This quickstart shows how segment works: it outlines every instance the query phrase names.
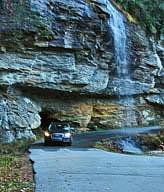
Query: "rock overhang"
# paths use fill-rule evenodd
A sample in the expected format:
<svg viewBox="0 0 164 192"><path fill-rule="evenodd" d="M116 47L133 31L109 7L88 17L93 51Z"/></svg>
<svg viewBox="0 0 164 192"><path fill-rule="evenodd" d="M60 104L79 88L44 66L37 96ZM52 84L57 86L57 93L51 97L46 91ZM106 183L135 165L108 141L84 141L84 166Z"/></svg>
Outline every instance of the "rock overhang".
<svg viewBox="0 0 164 192"><path fill-rule="evenodd" d="M52 93L52 95L59 95L65 108L78 97L78 100L83 100L82 104L85 106L90 97L101 105L94 110L104 109L104 100L105 100L108 110L113 109L113 99L114 97L117 110L110 114L104 112L104 115L96 115L87 115L81 112L79 102L73 104L78 109L70 118L69 114L75 107L70 108L64 115L62 107L56 114L56 100L52 102L53 113L63 120L64 118L73 121L82 122L82 126L95 123L110 127L122 126L124 123L124 114L118 109L123 107L117 101L117 92L124 92L126 88L130 95L134 95L134 97L150 98L151 103L155 102L152 95L156 93L160 99L163 94L158 94L163 92L162 85L162 68L159 75L159 69L163 64L159 67L155 54L150 46L151 42L142 29L129 23L128 26L128 50L130 50L129 61L131 64L132 82L127 82L126 87L118 88L121 82L116 76L116 64L114 60L113 45L113 40L108 23L109 16L106 12L105 1L86 1L82 0L76 1L67 1L55 0L43 1L26 0L10 6L11 10L6 10L8 14L1 13L0 42L0 85L4 90L5 93L18 97L22 101L27 97L32 103L35 99L40 110L31 112L37 116L35 123L39 126L39 116L40 111L49 110L49 99L43 99L44 107L40 105L40 101L33 97L37 98L37 90L41 90L40 95ZM151 111L149 116L152 116L155 122L156 116L160 120L159 114L148 104L136 103L134 107L135 114L139 114L137 124L147 124L152 123L152 121L142 119L144 116L143 108L147 108ZM30 125L26 122L30 121L25 119L24 130L31 129ZM134 90L128 90L129 84L133 84ZM95 104L90 104L86 109L94 108ZM7 99L12 112L11 101ZM158 58L162 61L161 50ZM28 95L24 94L24 89L28 90ZM66 102L62 101L65 93ZM21 113L18 118L24 118ZM72 116L79 116L75 120ZM25 108L24 113L26 110L25 104L21 103ZM13 139L16 135L13 130ZM3 9L9 9L5 5ZM4 118L3 111L1 117ZM67 97L72 98L67 100ZM3 94L1 93L3 99Z"/></svg>

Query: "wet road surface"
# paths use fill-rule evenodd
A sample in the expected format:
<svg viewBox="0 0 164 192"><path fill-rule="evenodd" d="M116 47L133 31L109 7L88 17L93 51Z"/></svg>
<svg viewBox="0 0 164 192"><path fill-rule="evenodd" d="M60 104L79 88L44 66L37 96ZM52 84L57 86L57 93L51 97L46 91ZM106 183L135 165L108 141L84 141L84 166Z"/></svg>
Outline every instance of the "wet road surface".
<svg viewBox="0 0 164 192"><path fill-rule="evenodd" d="M30 158L34 161L34 165L36 186L36 192L164 192L164 157L147 156L127 155L107 152L102 150L91 148L92 143L100 138L110 137L116 134L120 135L125 134L133 134L134 131L128 130L114 130L110 131L79 134L75 136L74 145L71 147L44 146L43 144L39 143L31 147L31 151ZM139 132L148 131L152 130L150 127L149 130L139 129L135 129L135 134ZM158 129L153 127L154 131Z"/></svg>

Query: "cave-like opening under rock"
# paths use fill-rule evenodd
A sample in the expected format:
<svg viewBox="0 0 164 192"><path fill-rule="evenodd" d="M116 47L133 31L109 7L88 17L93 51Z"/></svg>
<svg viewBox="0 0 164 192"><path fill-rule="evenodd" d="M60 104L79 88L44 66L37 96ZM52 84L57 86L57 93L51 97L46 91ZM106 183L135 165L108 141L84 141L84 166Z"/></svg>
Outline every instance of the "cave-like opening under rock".
<svg viewBox="0 0 164 192"><path fill-rule="evenodd" d="M57 121L56 119L50 117L50 112L40 112L40 114L39 114L41 118L41 123L40 127L42 130L46 130L51 122L56 120Z"/></svg>
<svg viewBox="0 0 164 192"><path fill-rule="evenodd" d="M40 112L39 114L41 118L41 125L40 126L41 130L47 130L48 128L48 127L52 121L58 123L60 122L71 123L67 121L62 121L54 117L51 116L54 116L52 112L44 111L45 112Z"/></svg>
<svg viewBox="0 0 164 192"><path fill-rule="evenodd" d="M58 119L57 116L55 119L54 113L49 111L43 111L39 113L41 120L40 131L44 131L47 130L51 122L61 123L65 123L70 125L72 127L76 129L78 129L80 126L78 122L73 122L71 121Z"/></svg>

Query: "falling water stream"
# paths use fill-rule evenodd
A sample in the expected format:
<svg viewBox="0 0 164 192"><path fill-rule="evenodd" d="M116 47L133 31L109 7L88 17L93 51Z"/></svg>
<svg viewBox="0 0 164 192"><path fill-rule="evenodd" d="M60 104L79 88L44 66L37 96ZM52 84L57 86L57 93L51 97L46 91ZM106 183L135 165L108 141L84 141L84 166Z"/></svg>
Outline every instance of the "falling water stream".
<svg viewBox="0 0 164 192"><path fill-rule="evenodd" d="M117 89L117 94L119 101L120 104L124 106L125 110L124 118L125 120L125 127L131 127L135 124L136 120L136 118L134 108L134 100L132 94L134 88L132 84L128 61L127 56L127 51L126 47L127 43L126 28L125 23L125 19L121 12L120 12L112 5L111 1L107 0L107 8L110 15L110 18L108 22L110 30L112 34L114 45L115 60L117 67L117 78L115 81L115 86ZM134 144L130 142L130 136L128 142L122 140L124 148L127 150L137 152L135 151L139 151Z"/></svg>
<svg viewBox="0 0 164 192"><path fill-rule="evenodd" d="M129 77L128 64L127 60L126 43L126 38L127 40L126 34L126 30L124 22L124 18L122 14L115 8L113 6L110 2L109 0L107 4L107 9L108 9L110 14L109 25L111 29L114 42L115 59L117 64L117 69L118 77L122 79L128 79Z"/></svg>
<svg viewBox="0 0 164 192"><path fill-rule="evenodd" d="M125 106L126 117L125 118L125 126L127 127L131 127L133 122L134 123L136 119L135 116L135 112L133 109L134 100L132 94L134 87L133 87L130 75L128 59L127 58L127 51L126 47L127 41L126 30L125 23L125 19L121 12L118 11L112 4L109 0L106 1L107 5L107 8L110 15L110 18L108 22L111 33L112 33L114 45L115 60L117 67L117 78L115 81L115 86L117 89L117 95L119 99L119 103Z"/></svg>

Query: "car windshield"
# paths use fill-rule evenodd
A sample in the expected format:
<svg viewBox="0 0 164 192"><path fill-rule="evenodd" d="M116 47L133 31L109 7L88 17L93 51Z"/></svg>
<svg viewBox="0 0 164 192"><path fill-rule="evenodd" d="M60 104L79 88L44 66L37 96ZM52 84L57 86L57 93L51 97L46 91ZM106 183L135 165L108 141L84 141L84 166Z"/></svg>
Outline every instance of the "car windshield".
<svg viewBox="0 0 164 192"><path fill-rule="evenodd" d="M48 127L49 131L57 132L64 133L71 131L70 130L70 126L67 124L58 124L52 123L51 125L50 123L49 129Z"/></svg>

